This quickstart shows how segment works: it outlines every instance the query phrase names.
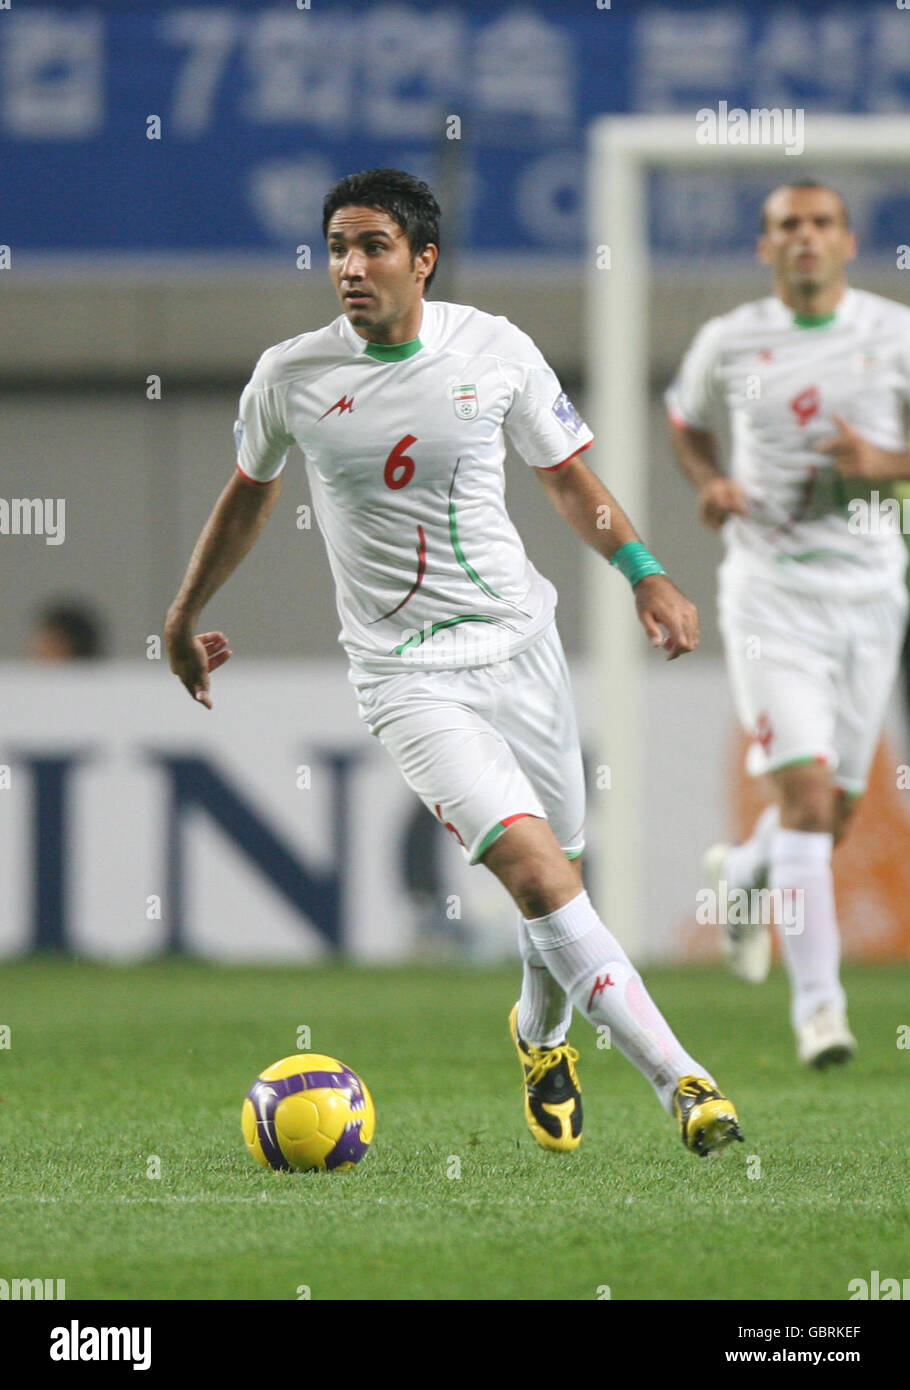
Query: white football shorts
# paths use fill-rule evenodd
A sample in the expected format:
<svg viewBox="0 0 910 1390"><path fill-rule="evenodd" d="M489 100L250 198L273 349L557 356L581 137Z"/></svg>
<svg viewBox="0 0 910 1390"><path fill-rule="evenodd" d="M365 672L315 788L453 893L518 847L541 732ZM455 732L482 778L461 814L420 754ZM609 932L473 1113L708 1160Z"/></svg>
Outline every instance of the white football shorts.
<svg viewBox="0 0 910 1390"><path fill-rule="evenodd" d="M430 810L457 838L470 862L475 864L514 820L526 815L547 819L566 855L575 858L583 851L585 804L584 774L569 673L554 621L529 648L501 664L449 670L414 669L403 675L386 676L352 670L351 679L357 691L360 716L392 756L407 782Z"/></svg>
<svg viewBox="0 0 910 1390"><path fill-rule="evenodd" d="M909 606L905 588L867 599L823 598L790 591L747 576L722 572L718 603L720 625L734 700L740 721L751 740L746 767L755 777L805 760L827 762L837 785L853 795L863 793L877 745L900 655Z"/></svg>

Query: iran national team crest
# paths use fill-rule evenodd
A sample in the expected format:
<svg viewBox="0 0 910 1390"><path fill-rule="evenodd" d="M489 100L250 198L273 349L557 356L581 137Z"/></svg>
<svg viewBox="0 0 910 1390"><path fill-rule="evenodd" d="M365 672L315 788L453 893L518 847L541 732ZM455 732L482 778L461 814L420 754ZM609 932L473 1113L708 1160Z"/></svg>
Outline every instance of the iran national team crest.
<svg viewBox="0 0 910 1390"><path fill-rule="evenodd" d="M472 384L452 385L450 393L456 418L466 421L476 418L479 412L476 386Z"/></svg>

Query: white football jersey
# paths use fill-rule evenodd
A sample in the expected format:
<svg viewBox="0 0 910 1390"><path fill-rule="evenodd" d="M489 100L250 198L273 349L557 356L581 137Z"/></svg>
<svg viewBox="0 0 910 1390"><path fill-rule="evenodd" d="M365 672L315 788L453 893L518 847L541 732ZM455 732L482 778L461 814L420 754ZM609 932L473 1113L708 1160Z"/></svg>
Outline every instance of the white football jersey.
<svg viewBox="0 0 910 1390"><path fill-rule="evenodd" d="M747 573L802 592L867 596L902 584L907 562L907 549L891 527L861 526L859 511L850 499L869 497L866 481L841 477L829 456L814 451L815 444L838 431L832 415L840 414L873 442L890 450L906 450L910 396L910 308L867 292L848 288L832 315L810 327L776 296L753 302L707 322L696 336L665 399L672 418L717 433L724 413L729 420L731 445L730 475L744 487L748 515L729 517L723 527L727 572Z"/></svg>
<svg viewBox="0 0 910 1390"><path fill-rule="evenodd" d="M316 517L327 546L341 622L339 638L354 665L373 672L401 672L406 665L452 668L501 662L531 644L551 620L557 596L553 587L532 565L504 505L505 434L529 465L553 469L587 447L593 437L533 342L507 320L464 306L432 301L424 304L419 336L410 343L391 347L366 342L342 315L327 326L276 345L262 355L242 395L235 435L238 468L250 479L263 484L277 477L294 442L303 452Z"/></svg>

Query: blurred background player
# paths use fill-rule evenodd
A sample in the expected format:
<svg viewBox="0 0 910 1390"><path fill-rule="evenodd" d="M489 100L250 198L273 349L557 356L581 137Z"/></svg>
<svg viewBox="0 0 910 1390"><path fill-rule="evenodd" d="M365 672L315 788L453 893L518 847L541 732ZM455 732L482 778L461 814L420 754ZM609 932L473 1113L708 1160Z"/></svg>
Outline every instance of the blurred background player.
<svg viewBox="0 0 910 1390"><path fill-rule="evenodd" d="M901 535L873 524L857 524L848 501L868 481L910 477L910 454L906 448L910 374L910 309L847 285L846 267L857 251L843 199L831 188L809 181L777 187L765 200L758 252L773 274L773 295L711 320L699 331L667 396L675 452L698 497L701 520L723 531L726 554L719 572L719 613L730 681L739 717L750 737L749 772L770 774L775 796L744 845L713 847L704 863L717 891L769 885L800 906L796 929L781 932L799 1059L819 1067L849 1059L855 1050L839 976L840 946L831 866L832 852L864 790L898 663L907 615L906 552ZM725 949L734 972L755 983L765 979L770 963L770 935L766 923L756 920L728 930ZM719 468L718 433L726 422L732 439L729 476Z"/></svg>
<svg viewBox="0 0 910 1390"><path fill-rule="evenodd" d="M29 660L41 663L55 663L97 659L106 655L106 647L103 622L92 605L65 600L55 600L47 603L37 611L27 637L26 650Z"/></svg>
<svg viewBox="0 0 910 1390"><path fill-rule="evenodd" d="M584 779L569 675L554 621L556 590L531 564L504 506L505 433L538 475L557 513L631 581L638 615L653 644L663 646L671 659L698 644L697 613L642 544L616 501L580 457L593 438L534 343L507 320L464 306L423 300L438 258L440 208L427 185L396 169L353 174L327 193L322 214L331 279L344 311L332 324L267 349L243 393L235 433L238 466L203 530L165 627L171 666L193 697L210 708L209 675L232 655L223 632L194 635L200 611L251 547L276 503L289 447L300 445L335 582L341 630L362 717L426 805L458 839L471 863L484 862L506 887L522 913L523 986L509 1024L525 1076L525 1119L541 1147L573 1150L581 1140L582 1114L575 1050L566 1043L573 1005L611 1040L652 1084L663 1107L677 1118L685 1146L703 1155L741 1136L734 1107L676 1039L619 943L599 918L582 885Z"/></svg>

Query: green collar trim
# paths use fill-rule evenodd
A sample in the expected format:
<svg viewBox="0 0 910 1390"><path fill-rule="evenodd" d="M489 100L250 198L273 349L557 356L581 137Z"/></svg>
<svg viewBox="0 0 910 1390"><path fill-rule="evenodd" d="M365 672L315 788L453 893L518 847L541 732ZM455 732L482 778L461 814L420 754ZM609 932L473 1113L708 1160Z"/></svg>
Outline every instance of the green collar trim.
<svg viewBox="0 0 910 1390"><path fill-rule="evenodd" d="M834 321L837 314L833 311L823 315L815 315L795 313L793 317L793 325L803 328L816 328L825 326Z"/></svg>
<svg viewBox="0 0 910 1390"><path fill-rule="evenodd" d="M421 350L424 345L418 337L404 343L388 345L368 341L364 352L377 360L384 362L392 362L405 360L411 357Z"/></svg>

